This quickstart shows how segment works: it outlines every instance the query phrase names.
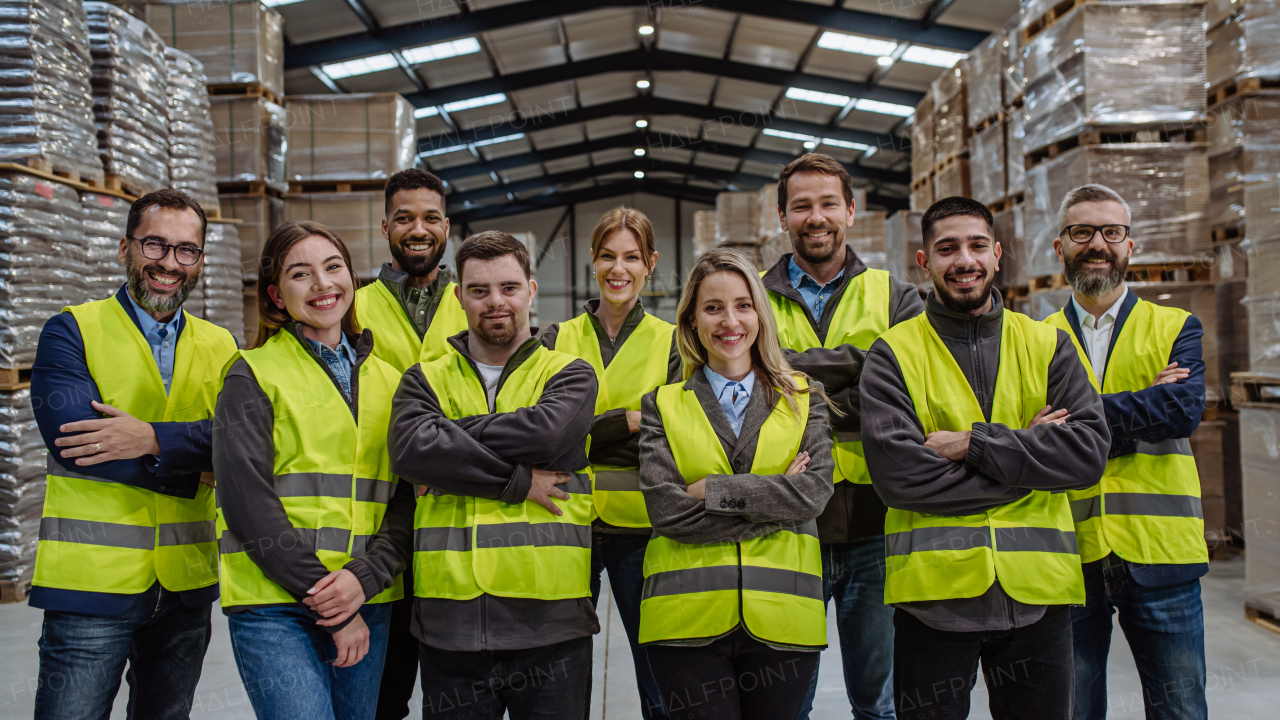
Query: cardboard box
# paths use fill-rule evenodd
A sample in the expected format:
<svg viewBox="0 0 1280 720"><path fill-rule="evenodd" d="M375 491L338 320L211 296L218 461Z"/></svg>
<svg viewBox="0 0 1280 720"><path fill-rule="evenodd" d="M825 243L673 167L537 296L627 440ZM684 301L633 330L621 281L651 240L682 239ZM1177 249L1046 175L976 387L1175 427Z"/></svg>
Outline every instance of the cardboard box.
<svg viewBox="0 0 1280 720"><path fill-rule="evenodd" d="M217 96L210 98L212 119L214 127L214 151L217 163L217 183L245 182L263 182L283 191L288 188L284 180L285 162L285 112L283 107L261 98Z"/></svg>
<svg viewBox="0 0 1280 720"><path fill-rule="evenodd" d="M218 2L176 0L172 2L148 3L145 9L146 22L159 34L167 45L188 53L203 64L210 84L258 83L279 97L284 91L283 47L284 43L283 22L278 12L256 1L248 2L222 0Z"/></svg>
<svg viewBox="0 0 1280 720"><path fill-rule="evenodd" d="M915 211L898 211L886 220L886 260L891 276L926 290L932 290L932 280L916 263L917 251L924 249L920 223L923 213Z"/></svg>
<svg viewBox="0 0 1280 720"><path fill-rule="evenodd" d="M953 196L972 197L972 191L970 185L970 163L968 158L961 157L952 160L944 166L938 169L934 179L934 201Z"/></svg>
<svg viewBox="0 0 1280 720"><path fill-rule="evenodd" d="M932 170L935 164L934 102L931 93L927 93L917 106L912 121L911 131L912 151L912 179L917 180L927 177Z"/></svg>
<svg viewBox="0 0 1280 720"><path fill-rule="evenodd" d="M716 204L717 244L752 245L759 243L764 239L756 234L757 227L756 192L723 192L718 194Z"/></svg>
<svg viewBox="0 0 1280 720"><path fill-rule="evenodd" d="M1251 404L1240 409L1239 418L1243 504L1243 533L1248 550L1245 556L1245 605L1262 610L1274 617L1280 617L1280 475L1275 471L1280 458L1280 405Z"/></svg>
<svg viewBox="0 0 1280 720"><path fill-rule="evenodd" d="M313 220L329 227L346 245L352 260L354 273L360 280L370 280L376 277L383 263L392 260L388 242L382 235L381 224L384 217L384 194L381 190L372 192L320 193L289 195L284 198L285 221Z"/></svg>
<svg viewBox="0 0 1280 720"><path fill-rule="evenodd" d="M969 162L972 197L980 203L989 204L999 201L1006 196L1006 180L1007 166L1005 154L1006 145L1005 134L1006 123L1001 121L972 136L969 140L970 157Z"/></svg>
<svg viewBox="0 0 1280 720"><path fill-rule="evenodd" d="M259 265L263 247L270 235L284 220L284 201L278 198L261 195L235 194L225 194L218 196L222 217L239 219L243 221L237 227L240 243L240 256L243 282L255 281L258 277Z"/></svg>
<svg viewBox="0 0 1280 720"><path fill-rule="evenodd" d="M694 246L695 256L704 254L716 246L716 212L711 210L694 211Z"/></svg>
<svg viewBox="0 0 1280 720"><path fill-rule="evenodd" d="M866 266L888 271L886 226L887 214L883 210L856 214L853 226L847 229L845 235L846 242Z"/></svg>
<svg viewBox="0 0 1280 720"><path fill-rule="evenodd" d="M291 181L367 180L386 179L397 172L413 167L416 156L414 107L398 93L372 93L349 95L306 95L285 97L286 125L286 178Z"/></svg>

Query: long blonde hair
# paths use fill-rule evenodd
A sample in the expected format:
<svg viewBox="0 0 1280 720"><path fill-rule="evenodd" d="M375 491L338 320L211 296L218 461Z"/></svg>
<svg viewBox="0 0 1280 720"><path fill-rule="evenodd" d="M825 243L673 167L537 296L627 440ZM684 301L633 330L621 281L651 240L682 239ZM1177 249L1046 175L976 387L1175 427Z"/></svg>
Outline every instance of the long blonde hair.
<svg viewBox="0 0 1280 720"><path fill-rule="evenodd" d="M751 261L741 253L726 249L715 249L697 258L682 292L677 313L677 346L682 359L684 376L686 380L707 364L707 352L698 335L696 326L697 296L702 282L713 273L732 272L742 277L750 291L752 302L758 317L758 333L751 350L754 370L758 379L764 386L771 406L774 391L781 392L795 417L800 413L795 396L815 392L826 398L815 385L800 386L796 379L807 378L805 373L792 369L781 352L777 337L777 326L766 290Z"/></svg>

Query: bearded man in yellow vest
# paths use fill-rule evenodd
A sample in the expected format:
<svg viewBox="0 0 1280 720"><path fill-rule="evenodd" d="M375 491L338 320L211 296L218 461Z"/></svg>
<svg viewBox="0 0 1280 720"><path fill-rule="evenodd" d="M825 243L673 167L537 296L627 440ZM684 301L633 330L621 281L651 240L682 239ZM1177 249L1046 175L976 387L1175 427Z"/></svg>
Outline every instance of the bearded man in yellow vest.
<svg viewBox="0 0 1280 720"><path fill-rule="evenodd" d="M1004 308L1002 295L991 287L1001 254L988 209L973 200L955 197L936 202L922 217L923 245L916 262L931 275L935 291L926 299L926 313L890 329L871 347L861 379L864 448L872 483L890 510L886 519L886 603L895 607L894 696L898 718L965 718L980 661L994 717L1070 718L1073 688L1070 605L1081 605L1086 594L1066 490L1094 486L1101 476L1110 439L1100 400L1067 333Z"/></svg>
<svg viewBox="0 0 1280 720"><path fill-rule="evenodd" d="M834 405L843 412L832 415L835 492L817 521L824 575L824 602L835 601L846 693L854 716L868 720L887 720L893 718L892 688L893 610L883 605L884 577L883 537L886 508L871 487L861 449L858 379L866 349L889 327L919 315L924 307L916 286L890 277L885 270L869 268L845 241L845 232L853 226L855 210L852 180L844 165L825 154L808 153L787 165L778 181L778 209L781 225L788 231L794 252L783 255L762 277L778 327L779 344L791 366L822 382ZM817 685L816 672L798 718L805 720L809 715Z"/></svg>
<svg viewBox="0 0 1280 720"><path fill-rule="evenodd" d="M1148 716L1188 719L1207 718L1203 615L1199 579L1209 570L1199 480L1188 438L1199 424L1206 402L1201 322L1188 312L1139 299L1124 283L1132 248L1129 206L1120 195L1103 185L1089 184L1070 191L1059 208L1060 236L1053 242L1074 292L1071 301L1047 321L1072 335L1099 386L1111 432L1111 445L1103 481L1092 489L1069 493L1084 570L1087 603L1072 610L1076 679L1075 720L1103 720L1108 709L1106 668L1114 615L1117 611L1141 677Z"/></svg>
<svg viewBox="0 0 1280 720"><path fill-rule="evenodd" d="M132 716L173 719L188 717L210 635L210 604L219 596L211 447L212 419L223 367L238 350L230 332L183 312L182 305L201 279L206 223L201 206L179 190L159 190L133 203L118 252L128 281L114 296L68 308L44 325L33 368L31 392L36 419L48 450L48 478L30 606L45 609L34 717L44 720L109 716L127 662Z"/></svg>
<svg viewBox="0 0 1280 720"><path fill-rule="evenodd" d="M389 438L392 471L427 491L417 501L413 555L415 600L413 630L419 642L424 719L457 718L460 711L494 719L503 716L577 720L585 716L590 696L593 634L600 628L590 597L592 481L587 438L596 408L597 378L589 362L544 347L530 327L529 308L537 290L525 245L506 233L491 231L469 237L457 249L458 298L467 315L468 329L448 339L452 351L431 362L413 365L405 374L392 402Z"/></svg>

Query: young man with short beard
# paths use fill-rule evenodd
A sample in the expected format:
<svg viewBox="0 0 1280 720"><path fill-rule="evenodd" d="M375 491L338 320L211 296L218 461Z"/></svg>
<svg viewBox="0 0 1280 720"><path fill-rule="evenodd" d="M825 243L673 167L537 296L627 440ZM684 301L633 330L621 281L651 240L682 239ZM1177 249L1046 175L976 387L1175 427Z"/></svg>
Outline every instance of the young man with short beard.
<svg viewBox="0 0 1280 720"><path fill-rule="evenodd" d="M886 521L886 602L895 608L894 693L899 719L966 718L979 663L983 669L993 717L1070 719L1073 689L1070 605L1082 605L1085 593L1070 506L1063 491L1091 487L1101 476L1110 439L1100 400L1067 333L1005 309L1001 294L991 287L1002 251L992 237L992 215L983 205L966 198L948 198L935 203L922 217L923 247L916 260L934 281L925 313L886 331L870 350L861 379L864 448L873 486L890 509Z"/></svg>
<svg viewBox="0 0 1280 720"><path fill-rule="evenodd" d="M33 368L31 393L36 420L48 449L48 478L30 606L45 609L40 645L40 669L34 717L43 720L109 716L127 662L130 716L174 720L188 717L210 635L210 604L219 597L211 446L213 413L224 367L238 350L230 332L185 313L181 307L201 277L206 221L202 207L179 190L160 190L138 199L130 209L118 256L126 269L127 283L113 297L70 307L44 324Z"/></svg>
<svg viewBox="0 0 1280 720"><path fill-rule="evenodd" d="M1134 243L1130 235L1130 209L1121 196L1105 186L1089 184L1070 191L1059 209L1060 234L1054 245L1074 292L1071 301L1047 321L1070 334L1099 386L1112 439L1105 473L1099 486L1069 493L1084 570L1087 603L1072 609L1076 686L1075 720L1102 720L1108 711L1106 667L1112 632L1112 616L1117 610L1141 677L1148 716L1187 719L1207 718L1203 612L1198 579L1208 571L1198 473L1188 438L1199 424L1206 402L1201 322L1188 312L1139 299L1125 284L1125 274Z"/></svg>
<svg viewBox="0 0 1280 720"><path fill-rule="evenodd" d="M855 211L851 178L844 166L829 156L809 152L788 165L779 176L778 211L782 226L787 229L795 252L784 255L762 276L778 326L779 343L792 366L821 381L840 414L832 413L835 493L817 522L822 553L825 602L834 597L847 696L855 716L866 720L887 720L893 717L892 686L893 609L885 607L883 538L886 509L870 485L860 441L858 379L865 352L886 329L919 314L924 309L917 289L882 270L868 268L844 241L846 229L853 225ZM816 690L816 672L799 717L807 719Z"/></svg>

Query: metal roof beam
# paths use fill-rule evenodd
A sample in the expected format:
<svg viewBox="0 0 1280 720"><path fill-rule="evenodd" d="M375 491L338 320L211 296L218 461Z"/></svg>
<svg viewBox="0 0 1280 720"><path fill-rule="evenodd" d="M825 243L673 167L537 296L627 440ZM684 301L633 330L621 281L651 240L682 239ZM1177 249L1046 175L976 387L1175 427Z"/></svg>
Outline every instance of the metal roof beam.
<svg viewBox="0 0 1280 720"><path fill-rule="evenodd" d="M562 207L579 203L642 192L667 197L675 197L714 205L716 192L709 189L683 187L664 181L629 179L567 192L552 192L506 203L483 206L450 212L450 222L456 224L467 223L525 213L547 208Z"/></svg>

